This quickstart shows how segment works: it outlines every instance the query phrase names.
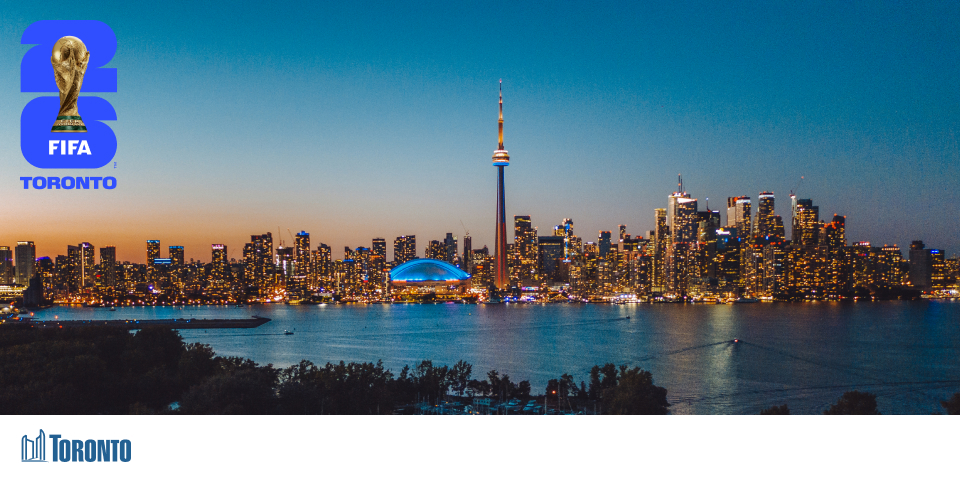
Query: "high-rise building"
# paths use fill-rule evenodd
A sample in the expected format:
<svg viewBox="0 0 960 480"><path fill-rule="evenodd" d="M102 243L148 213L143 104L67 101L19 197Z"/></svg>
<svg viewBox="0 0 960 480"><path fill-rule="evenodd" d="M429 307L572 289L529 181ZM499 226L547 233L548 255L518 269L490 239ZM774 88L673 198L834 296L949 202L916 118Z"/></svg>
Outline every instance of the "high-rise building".
<svg viewBox="0 0 960 480"><path fill-rule="evenodd" d="M537 278L538 252L537 241L537 232L532 226L530 216L515 216L514 256L512 264L511 276L516 278L517 283L529 285Z"/></svg>
<svg viewBox="0 0 960 480"><path fill-rule="evenodd" d="M501 79L499 106L498 135L498 146L493 155L493 165L498 169L498 181L495 254L495 267L494 284L497 289L505 289L510 283L510 274L508 267L507 243L504 184L504 167L509 165L510 157L503 143L503 116L502 83Z"/></svg>
<svg viewBox="0 0 960 480"><path fill-rule="evenodd" d="M472 239L469 234L465 234L463 244L463 253L461 261L462 265L461 266L462 269L467 272L471 272L472 270L473 259L472 258Z"/></svg>
<svg viewBox="0 0 960 480"><path fill-rule="evenodd" d="M294 257L295 275L308 277L311 273L310 244L310 234L304 231L302 231L295 235L295 253Z"/></svg>
<svg viewBox="0 0 960 480"><path fill-rule="evenodd" d="M666 209L659 208L655 210L656 228L652 242L654 244L653 251L653 269L652 280L653 286L652 291L655 293L661 293L665 292L665 269L667 245L670 243L670 228L667 222L667 213Z"/></svg>
<svg viewBox="0 0 960 480"><path fill-rule="evenodd" d="M798 199L792 198L795 202L795 206L793 210L793 221L791 237L792 244L798 246L816 246L819 239L819 208L813 205L811 199Z"/></svg>
<svg viewBox="0 0 960 480"><path fill-rule="evenodd" d="M93 245L87 242L83 242L79 245L80 253L80 288L87 288L95 286L95 249Z"/></svg>
<svg viewBox="0 0 960 480"><path fill-rule="evenodd" d="M619 234L619 239L622 243L626 235L626 225L622 224L618 226Z"/></svg>
<svg viewBox="0 0 960 480"><path fill-rule="evenodd" d="M16 284L24 287L29 286L30 280L33 276L36 258L36 251L34 242L30 241L18 241L15 248L16 266Z"/></svg>
<svg viewBox="0 0 960 480"><path fill-rule="evenodd" d="M448 263L453 264L457 264L457 247L458 241L457 237L450 233L446 233L444 241L445 253L443 259Z"/></svg>
<svg viewBox="0 0 960 480"><path fill-rule="evenodd" d="M755 236L762 237L773 236L775 228L775 195L771 192L760 192L758 199L758 205L756 217L756 227Z"/></svg>
<svg viewBox="0 0 960 480"><path fill-rule="evenodd" d="M740 196L736 197L728 197L727 204L727 227L735 227L742 238L748 238L751 233L751 198L748 196Z"/></svg>
<svg viewBox="0 0 960 480"><path fill-rule="evenodd" d="M925 249L925 244L921 241L912 241L909 252L909 279L912 286L923 291L928 291L932 288L933 264L933 260L930 254L930 249Z"/></svg>
<svg viewBox="0 0 960 480"><path fill-rule="evenodd" d="M172 262L173 266L184 266L184 246L168 246L169 257Z"/></svg>
<svg viewBox="0 0 960 480"><path fill-rule="evenodd" d="M416 236L414 235L398 236L394 243L394 265L397 266L414 259L418 258L416 252Z"/></svg>
<svg viewBox="0 0 960 480"><path fill-rule="evenodd" d="M100 285L108 289L113 289L117 287L117 271L116 250L116 246L106 246L100 248Z"/></svg>
<svg viewBox="0 0 960 480"><path fill-rule="evenodd" d="M160 246L160 240L146 240L146 272L147 282L153 282L154 280L153 276L154 270L154 259L159 258Z"/></svg>
<svg viewBox="0 0 960 480"><path fill-rule="evenodd" d="M13 260L13 252L9 246L0 246L0 284L9 285L14 284L15 274L15 270Z"/></svg>
<svg viewBox="0 0 960 480"><path fill-rule="evenodd" d="M611 248L611 231L599 231L597 244L598 246L598 255L602 262L607 256Z"/></svg>
<svg viewBox="0 0 960 480"><path fill-rule="evenodd" d="M541 281L548 279L556 280L560 262L564 259L564 236L540 236L537 241L538 249L538 272L540 273Z"/></svg>
<svg viewBox="0 0 960 480"><path fill-rule="evenodd" d="M212 283L218 287L224 287L229 279L229 272L230 272L227 246L222 244L211 244L211 277Z"/></svg>

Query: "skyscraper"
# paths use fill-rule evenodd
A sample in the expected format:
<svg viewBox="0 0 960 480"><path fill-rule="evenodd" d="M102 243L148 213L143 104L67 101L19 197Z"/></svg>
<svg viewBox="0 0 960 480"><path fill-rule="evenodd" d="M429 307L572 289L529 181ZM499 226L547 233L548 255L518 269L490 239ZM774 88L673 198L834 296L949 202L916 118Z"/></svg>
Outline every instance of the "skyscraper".
<svg viewBox="0 0 960 480"><path fill-rule="evenodd" d="M95 283L95 249L93 245L87 242L83 242L79 245L80 253L80 288L94 287Z"/></svg>
<svg viewBox="0 0 960 480"><path fill-rule="evenodd" d="M168 248L169 256L171 260L173 266L184 266L184 246L169 246Z"/></svg>
<svg viewBox="0 0 960 480"><path fill-rule="evenodd" d="M296 275L301 276L309 276L311 271L310 250L310 234L304 231L302 231L295 235L295 254L294 258Z"/></svg>
<svg viewBox="0 0 960 480"><path fill-rule="evenodd" d="M116 251L116 246L106 246L100 248L100 284L107 289L114 289L117 285L117 274Z"/></svg>
<svg viewBox="0 0 960 480"><path fill-rule="evenodd" d="M214 285L218 287L223 287L228 279L229 266L228 257L228 251L226 246L222 244L211 244L211 279Z"/></svg>
<svg viewBox="0 0 960 480"><path fill-rule="evenodd" d="M819 211L818 207L813 205L811 199L795 199L795 203L791 239L792 244L796 246L813 246L817 245L819 238Z"/></svg>
<svg viewBox="0 0 960 480"><path fill-rule="evenodd" d="M405 235L396 238L394 244L394 265L397 266L409 261L417 258L416 249L416 235Z"/></svg>
<svg viewBox="0 0 960 480"><path fill-rule="evenodd" d="M8 285L14 283L15 273L13 258L13 253L9 246L0 246L0 284Z"/></svg>
<svg viewBox="0 0 960 480"><path fill-rule="evenodd" d="M496 218L495 269L494 284L497 289L504 289L509 283L509 274L507 264L507 242L505 216L504 173L504 167L508 166L510 158L508 153L504 148L503 139L502 80L500 81L498 136L498 146L493 155L493 165L497 167L498 173L497 214Z"/></svg>
<svg viewBox="0 0 960 480"><path fill-rule="evenodd" d="M159 258L160 244L159 240L146 240L146 270L147 281L150 282L154 281L153 277L154 269L154 259Z"/></svg>
<svg viewBox="0 0 960 480"><path fill-rule="evenodd" d="M771 192L760 192L758 199L758 203L756 225L756 236L763 237L774 235L775 203L775 195Z"/></svg>
<svg viewBox="0 0 960 480"><path fill-rule="evenodd" d="M35 246L33 241L18 241L15 248L16 266L16 284L24 287L29 286L29 282L33 275L36 257Z"/></svg>
<svg viewBox="0 0 960 480"><path fill-rule="evenodd" d="M536 230L532 226L530 216L526 215L522 216L515 216L514 256L515 257L511 268L517 270L510 273L521 283L525 282L528 283L535 278L536 274L538 261L537 236Z"/></svg>
<svg viewBox="0 0 960 480"><path fill-rule="evenodd" d="M741 238L748 238L751 234L751 199L747 196L740 196L736 197L728 197L727 206L727 226L736 228Z"/></svg>

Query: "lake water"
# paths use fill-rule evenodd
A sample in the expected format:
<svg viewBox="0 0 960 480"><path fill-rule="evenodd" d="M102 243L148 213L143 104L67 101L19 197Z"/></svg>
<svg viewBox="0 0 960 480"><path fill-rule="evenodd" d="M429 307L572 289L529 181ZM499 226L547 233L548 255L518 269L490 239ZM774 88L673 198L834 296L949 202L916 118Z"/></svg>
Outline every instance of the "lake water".
<svg viewBox="0 0 960 480"><path fill-rule="evenodd" d="M938 402L960 390L960 301L921 301L917 302L771 303L720 305L641 304L637 305L574 304L446 305L262 305L242 307L123 307L114 312L99 308L57 307L41 311L38 319L62 319L236 318L260 315L273 320L257 329L181 330L184 341L210 344L219 355L244 356L264 365L287 366L306 358L316 363L382 360L394 373L425 358L448 366L462 359L473 365L473 378L482 378L493 368L515 381L530 380L534 393L541 394L548 380L570 372L578 382L587 381L591 365L607 363L636 365L652 372L656 384L667 388L672 414L754 414L763 408L786 403L794 413L819 414L847 390L859 389L877 394L880 412L895 414L923 414L942 411Z"/></svg>

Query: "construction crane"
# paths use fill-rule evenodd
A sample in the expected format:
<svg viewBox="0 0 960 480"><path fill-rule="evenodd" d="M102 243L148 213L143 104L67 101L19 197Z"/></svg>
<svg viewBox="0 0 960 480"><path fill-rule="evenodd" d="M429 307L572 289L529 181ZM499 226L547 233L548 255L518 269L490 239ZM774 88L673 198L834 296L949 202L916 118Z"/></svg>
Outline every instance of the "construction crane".
<svg viewBox="0 0 960 480"><path fill-rule="evenodd" d="M797 193L800 185L801 185L804 178L805 177L801 176L800 179L795 187L790 192L790 196L796 196Z"/></svg>
<svg viewBox="0 0 960 480"><path fill-rule="evenodd" d="M461 225L465 232L465 236L469 236L469 233L465 227L461 219L460 221Z"/></svg>

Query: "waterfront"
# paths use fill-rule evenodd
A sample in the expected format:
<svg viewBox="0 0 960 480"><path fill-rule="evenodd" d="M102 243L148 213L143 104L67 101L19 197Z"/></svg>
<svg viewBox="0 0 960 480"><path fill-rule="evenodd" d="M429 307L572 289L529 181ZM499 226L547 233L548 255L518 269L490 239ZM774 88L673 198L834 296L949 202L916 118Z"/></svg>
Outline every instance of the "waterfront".
<svg viewBox="0 0 960 480"><path fill-rule="evenodd" d="M219 355L241 356L283 367L305 358L316 363L382 360L394 373L425 358L448 366L461 359L473 364L473 378L483 378L493 368L517 381L530 379L535 394L541 393L548 379L570 372L578 382L587 381L590 366L607 363L636 365L653 372L655 383L666 388L675 414L751 414L769 406L787 403L794 413L819 413L846 391L857 388L877 394L878 407L883 413L920 414L939 412L939 402L960 389L960 301L919 301L915 302L853 302L769 303L726 305L598 305L558 304L534 305L260 305L244 307L124 307L112 312L103 308L56 307L39 312L38 319L110 319L270 317L272 321L254 330L181 330L184 341L210 344Z"/></svg>

